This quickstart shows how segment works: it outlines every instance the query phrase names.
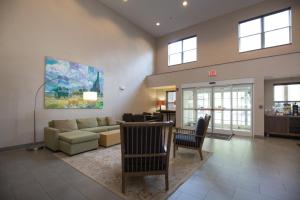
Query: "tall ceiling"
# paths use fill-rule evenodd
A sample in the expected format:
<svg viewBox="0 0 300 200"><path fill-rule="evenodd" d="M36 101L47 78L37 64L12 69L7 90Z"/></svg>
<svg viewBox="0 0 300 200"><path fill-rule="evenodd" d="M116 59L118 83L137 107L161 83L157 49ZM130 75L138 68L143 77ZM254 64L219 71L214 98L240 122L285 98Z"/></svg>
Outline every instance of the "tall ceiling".
<svg viewBox="0 0 300 200"><path fill-rule="evenodd" d="M182 5L182 0L128 0L125 2L122 0L98 0L135 24L156 37L162 36L170 33L207 20L239 9L245 7L264 1L265 0L188 0L188 6L184 7ZM156 26L156 22L160 22L161 26Z"/></svg>

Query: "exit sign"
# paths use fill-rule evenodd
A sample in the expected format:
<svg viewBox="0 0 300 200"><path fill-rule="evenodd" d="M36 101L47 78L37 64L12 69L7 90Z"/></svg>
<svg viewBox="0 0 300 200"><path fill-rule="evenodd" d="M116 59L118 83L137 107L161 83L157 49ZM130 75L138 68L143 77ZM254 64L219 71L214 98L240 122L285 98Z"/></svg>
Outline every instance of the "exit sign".
<svg viewBox="0 0 300 200"><path fill-rule="evenodd" d="M217 75L217 71L214 69L213 69L209 71L208 74L209 77L216 77Z"/></svg>

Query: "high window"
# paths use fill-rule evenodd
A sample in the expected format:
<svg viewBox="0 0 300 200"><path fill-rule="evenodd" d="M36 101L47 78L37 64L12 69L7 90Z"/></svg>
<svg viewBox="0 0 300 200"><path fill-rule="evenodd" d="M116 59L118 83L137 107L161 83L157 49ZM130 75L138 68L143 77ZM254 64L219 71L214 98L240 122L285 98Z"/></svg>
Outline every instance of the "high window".
<svg viewBox="0 0 300 200"><path fill-rule="evenodd" d="M244 21L239 23L239 52L243 52L265 48L277 46L291 43L291 29L292 25L291 20L291 9L289 8L284 10L283 10Z"/></svg>
<svg viewBox="0 0 300 200"><path fill-rule="evenodd" d="M188 38L178 41L171 43L168 46L168 66L170 66L185 63L197 61L197 37L195 36Z"/></svg>

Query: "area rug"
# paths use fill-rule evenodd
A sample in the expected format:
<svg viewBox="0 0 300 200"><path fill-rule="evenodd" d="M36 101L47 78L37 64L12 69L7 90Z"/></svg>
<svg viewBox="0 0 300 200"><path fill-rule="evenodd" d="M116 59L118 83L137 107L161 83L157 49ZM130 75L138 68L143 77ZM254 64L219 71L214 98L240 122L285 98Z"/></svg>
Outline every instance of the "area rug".
<svg viewBox="0 0 300 200"><path fill-rule="evenodd" d="M206 137L214 139L229 140L227 141L231 140L231 138L235 135L233 134L227 134L213 133L207 133Z"/></svg>
<svg viewBox="0 0 300 200"><path fill-rule="evenodd" d="M62 153L56 153L55 155L85 175L91 178L111 191L123 198L126 199L140 200L165 199L171 194L194 173L197 169L199 169L212 153L207 152L203 152L204 156L203 162L200 159L198 151L193 151L186 149L179 149L176 154L176 159L170 158L169 175L169 190L165 192L165 185L164 176L131 177L127 178L127 185L126 194L123 194L121 190L121 152L120 145L119 145L108 148L100 148L97 150L84 153L70 157Z"/></svg>

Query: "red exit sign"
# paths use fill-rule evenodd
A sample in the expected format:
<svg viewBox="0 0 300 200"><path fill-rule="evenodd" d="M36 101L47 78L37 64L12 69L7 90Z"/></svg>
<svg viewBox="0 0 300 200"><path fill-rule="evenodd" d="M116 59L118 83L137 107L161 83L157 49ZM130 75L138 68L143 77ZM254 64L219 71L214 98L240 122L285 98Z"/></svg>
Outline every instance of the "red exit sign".
<svg viewBox="0 0 300 200"><path fill-rule="evenodd" d="M213 69L209 71L208 74L209 77L216 77L217 75L217 71L214 69Z"/></svg>

